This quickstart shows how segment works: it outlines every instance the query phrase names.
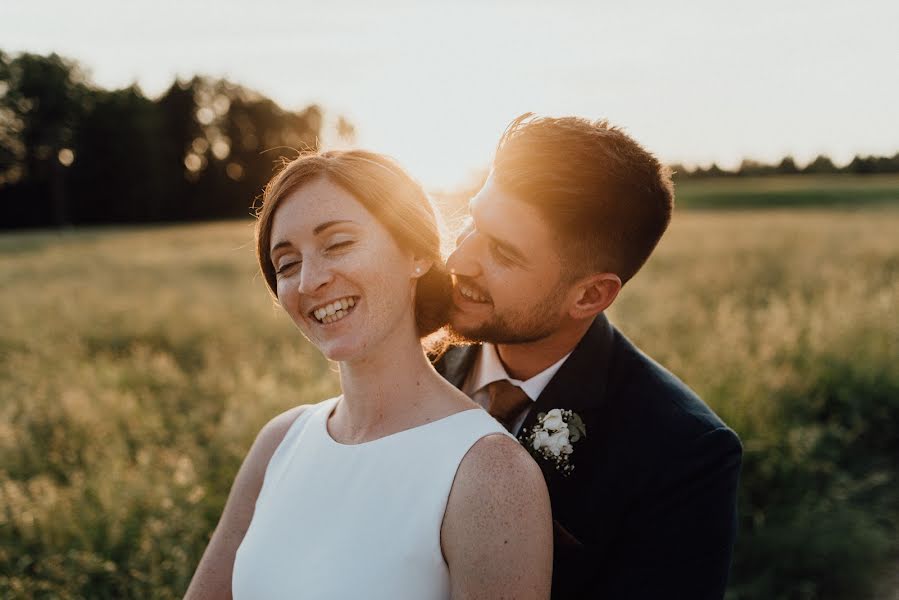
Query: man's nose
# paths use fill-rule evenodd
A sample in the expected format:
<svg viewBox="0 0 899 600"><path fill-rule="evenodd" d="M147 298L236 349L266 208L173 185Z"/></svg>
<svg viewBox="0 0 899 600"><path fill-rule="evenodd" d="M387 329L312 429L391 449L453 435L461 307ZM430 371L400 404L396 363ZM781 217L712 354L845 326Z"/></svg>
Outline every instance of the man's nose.
<svg viewBox="0 0 899 600"><path fill-rule="evenodd" d="M300 294L312 294L320 290L333 280L333 272L324 261L312 259L305 259L301 267L298 289Z"/></svg>
<svg viewBox="0 0 899 600"><path fill-rule="evenodd" d="M455 242L455 246L458 248L462 243L474 230L474 222L472 218L468 217L464 222L464 226L459 233L456 238Z"/></svg>
<svg viewBox="0 0 899 600"><path fill-rule="evenodd" d="M456 243L456 248L447 259L447 269L452 273L467 277L476 277L480 272L480 265L477 258L478 254L477 250L478 244L477 235L470 223L457 238Z"/></svg>

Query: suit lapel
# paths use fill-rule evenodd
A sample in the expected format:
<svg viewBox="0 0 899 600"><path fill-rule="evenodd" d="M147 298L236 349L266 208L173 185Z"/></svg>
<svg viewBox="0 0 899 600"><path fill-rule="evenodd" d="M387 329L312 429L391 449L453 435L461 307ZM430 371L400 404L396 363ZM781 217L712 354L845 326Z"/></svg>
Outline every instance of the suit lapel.
<svg viewBox="0 0 899 600"><path fill-rule="evenodd" d="M555 408L574 411L583 419L587 432L586 438L576 443L574 454L580 454L574 461L592 453L586 451L578 453L584 445L593 447L598 431L597 424L602 423L597 417L606 401L605 392L608 375L608 367L614 340L615 330L604 314L600 314L559 370L546 386L522 424L522 433L533 429L539 415ZM446 351L435 364L436 370L457 388L461 389L481 347L476 345L456 346ZM573 474L563 479L552 466L542 461L542 466L548 482L569 479L581 479Z"/></svg>
<svg viewBox="0 0 899 600"><path fill-rule="evenodd" d="M531 430L537 422L537 415L555 408L571 410L581 416L586 428L586 437L573 444L572 463L576 468L565 478L550 463L538 456L537 461L544 474L551 500L554 523L554 559L553 597L572 597L578 593L585 574L595 567L584 562L591 558L587 548L596 541L592 530L595 517L591 491L595 485L594 475L605 453L606 430L614 425L609 417L611 402L606 393L611 359L618 334L604 315L600 314L568 358L543 391L523 423L522 432ZM478 354L479 345L450 348L434 366L456 388L461 388Z"/></svg>
<svg viewBox="0 0 899 600"><path fill-rule="evenodd" d="M556 408L572 411L581 417L586 427L586 436L574 444L570 460L575 469L564 477L550 461L538 456L537 461L544 473L552 501L554 518L577 537L582 520L575 517L579 499L588 497L586 488L590 484L604 436L602 430L610 424L603 417L609 402L605 392L608 378L608 369L613 347L615 331L604 314L600 314L563 365L543 391L523 423L521 439L538 423L538 415Z"/></svg>
<svg viewBox="0 0 899 600"><path fill-rule="evenodd" d="M573 444L571 460L576 469L567 476L562 476L548 460L536 458L546 478L556 517L568 528L568 522L564 517L571 509L571 503L582 494L576 493L589 483L593 465L596 460L603 429L610 424L601 415L607 406L606 388L610 361L615 337L615 330L604 314L600 313L562 366L546 386L524 421L519 439L523 442L523 436L535 426L539 415L555 408L572 411L580 416L586 426L586 437ZM480 345L451 347L435 364L435 368L456 387L461 389L479 351Z"/></svg>
<svg viewBox="0 0 899 600"><path fill-rule="evenodd" d="M588 416L593 416L604 402L609 360L611 352L614 330L604 314L599 314L569 357L544 389L522 426L530 430L536 423L538 414L557 408L575 411L585 420Z"/></svg>

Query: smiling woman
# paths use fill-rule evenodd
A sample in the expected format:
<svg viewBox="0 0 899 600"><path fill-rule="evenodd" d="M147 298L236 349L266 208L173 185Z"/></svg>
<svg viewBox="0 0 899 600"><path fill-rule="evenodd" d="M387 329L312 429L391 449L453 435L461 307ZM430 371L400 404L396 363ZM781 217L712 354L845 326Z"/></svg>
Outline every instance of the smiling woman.
<svg viewBox="0 0 899 600"><path fill-rule="evenodd" d="M429 269L439 270L426 251L413 252L404 250L396 243L388 230L353 196L326 178L317 178L283 196L272 216L270 263L275 270L275 293L279 303L306 337L318 347L327 358L338 361L352 360L362 352L379 351L378 342L391 339L386 333L397 330L407 330L410 337L431 333L413 320L417 274Z"/></svg>
<svg viewBox="0 0 899 600"><path fill-rule="evenodd" d="M303 199L293 209L299 212L316 209L338 215L343 214L336 204L341 200L359 219L382 228L401 246L429 265L418 265L423 274L416 285L416 325L422 338L444 325L450 304L451 282L443 267L440 251L440 237L434 210L420 186L389 158L373 153L355 150L351 151L337 151L307 156L288 165L267 185L263 204L258 213L256 242L257 256L270 291L281 302L278 292L279 270L282 280L289 270L298 271L303 256L287 238L273 238L274 215L292 202L301 188ZM360 228L360 224L349 219L333 218L314 223L312 233L319 242L329 242L328 252L333 256L357 243L352 227ZM296 220L283 218L284 223Z"/></svg>
<svg viewBox="0 0 899 600"><path fill-rule="evenodd" d="M273 418L259 434L237 476L221 518L187 592L187 598L226 597L243 598L304 597L444 599L450 597L484 597L547 598L550 587L552 532L548 493L540 469L503 426L433 370L420 339L444 325L451 300L450 279L443 266L435 214L422 188L389 158L355 149L302 156L289 164L267 185L256 227L257 256L270 292L307 339L339 366L342 395L311 406L297 406Z"/></svg>

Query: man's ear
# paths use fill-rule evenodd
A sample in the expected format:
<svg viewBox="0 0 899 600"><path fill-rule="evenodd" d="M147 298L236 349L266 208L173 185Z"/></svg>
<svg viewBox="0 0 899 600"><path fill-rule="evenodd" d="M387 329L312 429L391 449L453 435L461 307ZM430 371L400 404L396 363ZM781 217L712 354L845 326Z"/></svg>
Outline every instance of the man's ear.
<svg viewBox="0 0 899 600"><path fill-rule="evenodd" d="M573 304L569 310L569 315L575 319L592 318L609 307L614 301L622 287L622 283L619 277L612 273L596 273L584 277L575 283L572 290L575 295Z"/></svg>

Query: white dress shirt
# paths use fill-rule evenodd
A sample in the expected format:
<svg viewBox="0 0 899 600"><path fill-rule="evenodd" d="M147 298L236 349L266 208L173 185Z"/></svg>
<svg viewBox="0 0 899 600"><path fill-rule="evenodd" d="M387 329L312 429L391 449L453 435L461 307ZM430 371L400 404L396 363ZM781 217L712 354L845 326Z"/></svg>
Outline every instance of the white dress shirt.
<svg viewBox="0 0 899 600"><path fill-rule="evenodd" d="M531 401L536 401L546 386L567 359L571 353L566 354L558 361L539 373L524 381L510 377L506 371L493 344L485 343L481 345L473 366L468 375L462 387L462 391L487 410L489 399L489 393L486 386L495 381L506 379L523 390ZM511 433L517 436L525 419L532 408L528 407L517 418Z"/></svg>

